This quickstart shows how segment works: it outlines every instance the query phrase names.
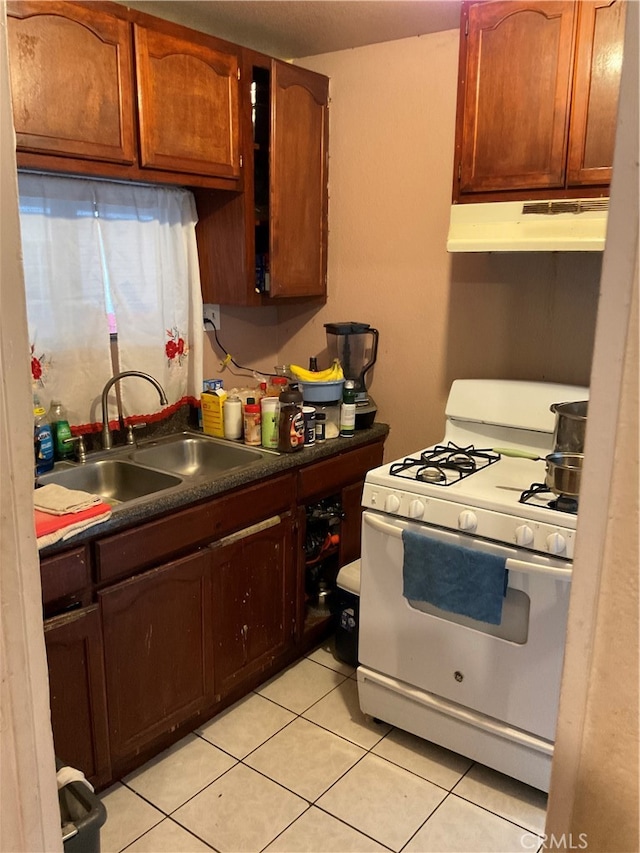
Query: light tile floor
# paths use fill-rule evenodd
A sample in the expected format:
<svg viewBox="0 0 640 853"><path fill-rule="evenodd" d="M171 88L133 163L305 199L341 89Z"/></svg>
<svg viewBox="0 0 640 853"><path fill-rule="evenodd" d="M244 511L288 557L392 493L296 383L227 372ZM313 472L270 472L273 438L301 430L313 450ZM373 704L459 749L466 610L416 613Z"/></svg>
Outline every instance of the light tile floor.
<svg viewBox="0 0 640 853"><path fill-rule="evenodd" d="M547 795L465 758L363 715L359 708L354 669L337 660L329 641L101 795L109 816L101 831L101 853L194 853L211 850L227 853L270 851L274 853L336 853L388 851L412 853L521 853L534 853L541 847Z"/></svg>

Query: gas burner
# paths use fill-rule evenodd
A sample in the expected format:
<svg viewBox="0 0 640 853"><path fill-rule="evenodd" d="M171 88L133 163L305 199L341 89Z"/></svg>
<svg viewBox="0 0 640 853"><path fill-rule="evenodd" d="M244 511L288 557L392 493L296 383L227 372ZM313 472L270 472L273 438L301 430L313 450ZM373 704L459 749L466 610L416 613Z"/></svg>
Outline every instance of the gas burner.
<svg viewBox="0 0 640 853"><path fill-rule="evenodd" d="M575 497L561 494L556 496L545 503L540 504L541 507L573 514L577 514L578 506L578 501ZM540 495L543 499L548 495L555 494L544 484L534 482L528 490L523 491L519 499L519 503L528 503Z"/></svg>
<svg viewBox="0 0 640 853"><path fill-rule="evenodd" d="M434 485L447 486L452 484L499 460L501 456L490 449L477 449L472 445L461 447L450 441L447 445L439 445L422 451L419 458L407 457L401 462L393 463L389 470L391 475L419 481Z"/></svg>
<svg viewBox="0 0 640 853"><path fill-rule="evenodd" d="M416 480L428 483L440 483L446 480L446 474L441 467L435 464L430 464L424 466L417 471L415 476Z"/></svg>

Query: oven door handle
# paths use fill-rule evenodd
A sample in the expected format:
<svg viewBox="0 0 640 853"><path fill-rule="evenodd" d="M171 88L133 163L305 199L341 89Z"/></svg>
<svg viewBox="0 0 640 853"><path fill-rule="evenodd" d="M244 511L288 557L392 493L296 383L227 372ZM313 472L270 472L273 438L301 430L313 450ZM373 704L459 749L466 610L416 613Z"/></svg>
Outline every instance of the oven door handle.
<svg viewBox="0 0 640 853"><path fill-rule="evenodd" d="M505 569L521 573L545 575L559 580L570 581L572 577L572 564L570 563L563 567L547 566L508 557L505 562ZM407 527L402 522L391 524L371 514L365 514L363 517L366 524L379 532L401 539L403 530Z"/></svg>

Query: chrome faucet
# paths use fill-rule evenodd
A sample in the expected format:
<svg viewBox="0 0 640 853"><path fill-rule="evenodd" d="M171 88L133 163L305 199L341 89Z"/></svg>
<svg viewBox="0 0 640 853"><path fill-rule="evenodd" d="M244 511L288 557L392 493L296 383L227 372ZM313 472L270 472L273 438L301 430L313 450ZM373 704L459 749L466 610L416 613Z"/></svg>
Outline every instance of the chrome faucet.
<svg viewBox="0 0 640 853"><path fill-rule="evenodd" d="M158 381L152 376L146 373L138 371L125 371L117 374L108 380L103 389L101 398L103 423L102 432L102 441L103 449L108 450L112 448L112 437L109 425L107 400L109 391L115 383L124 378L134 376L142 378L150 382L158 390L161 405L166 405L168 402L164 390Z"/></svg>

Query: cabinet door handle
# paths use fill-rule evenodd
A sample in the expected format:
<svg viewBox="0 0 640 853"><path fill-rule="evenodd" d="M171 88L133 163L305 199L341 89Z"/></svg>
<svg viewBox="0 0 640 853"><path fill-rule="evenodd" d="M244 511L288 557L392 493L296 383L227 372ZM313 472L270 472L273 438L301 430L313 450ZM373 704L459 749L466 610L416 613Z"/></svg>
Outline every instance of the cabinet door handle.
<svg viewBox="0 0 640 853"><path fill-rule="evenodd" d="M275 526L281 523L281 517L277 515L263 521L252 525L225 537L209 545L210 548L216 548L223 547L233 542L239 541L248 537L254 534L265 530Z"/></svg>

